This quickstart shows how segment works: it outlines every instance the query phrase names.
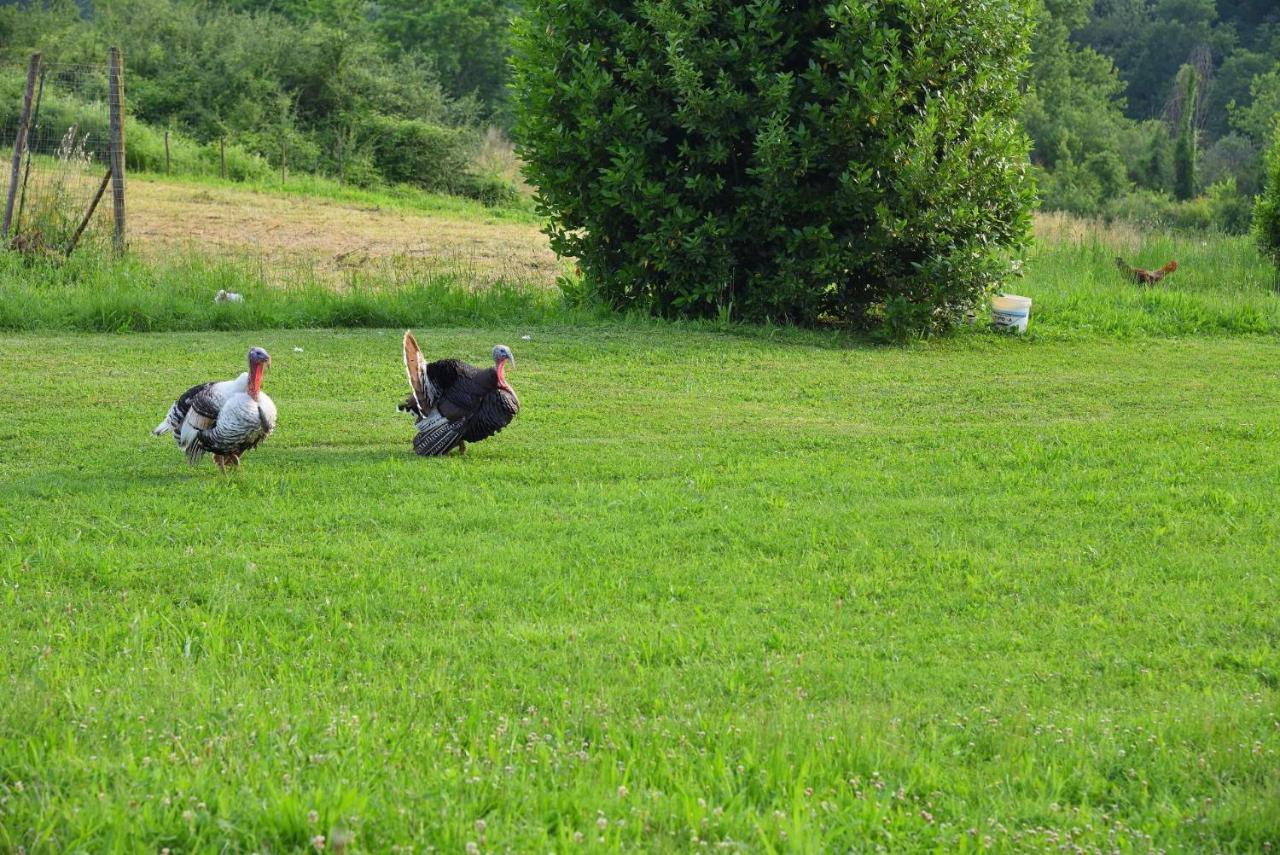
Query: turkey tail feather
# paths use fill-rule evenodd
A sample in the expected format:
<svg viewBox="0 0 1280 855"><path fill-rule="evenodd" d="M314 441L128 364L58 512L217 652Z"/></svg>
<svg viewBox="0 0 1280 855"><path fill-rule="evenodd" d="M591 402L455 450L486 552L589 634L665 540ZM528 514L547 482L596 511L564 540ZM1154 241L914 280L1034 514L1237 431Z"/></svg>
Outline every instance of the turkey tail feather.
<svg viewBox="0 0 1280 855"><path fill-rule="evenodd" d="M199 437L197 436L183 448L187 461L191 465L197 465L205 453L205 449L202 444Z"/></svg>
<svg viewBox="0 0 1280 855"><path fill-rule="evenodd" d="M430 411L432 404L428 391L428 382L426 374L426 362L411 331L406 330L403 343L405 368L412 391L412 396L418 407L418 414L423 416Z"/></svg>
<svg viewBox="0 0 1280 855"><path fill-rule="evenodd" d="M152 432L153 436L161 436L169 432L173 428L167 417L164 421L154 428Z"/></svg>

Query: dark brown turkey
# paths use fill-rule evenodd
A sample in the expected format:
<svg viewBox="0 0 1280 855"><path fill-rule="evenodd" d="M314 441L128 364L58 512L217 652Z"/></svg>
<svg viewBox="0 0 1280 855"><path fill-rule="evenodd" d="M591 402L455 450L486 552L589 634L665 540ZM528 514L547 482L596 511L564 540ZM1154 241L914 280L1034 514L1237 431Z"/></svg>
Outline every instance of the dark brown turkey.
<svg viewBox="0 0 1280 855"><path fill-rule="evenodd" d="M493 350L494 367L482 369L457 359L445 359L427 363L410 331L406 331L404 338L404 360L412 392L398 408L415 416L417 431L413 441L414 452L424 456L442 456L455 449L464 454L467 442L478 442L497 433L507 426L519 411L519 400L505 377L506 364L514 365L514 356L506 345L496 345Z"/></svg>

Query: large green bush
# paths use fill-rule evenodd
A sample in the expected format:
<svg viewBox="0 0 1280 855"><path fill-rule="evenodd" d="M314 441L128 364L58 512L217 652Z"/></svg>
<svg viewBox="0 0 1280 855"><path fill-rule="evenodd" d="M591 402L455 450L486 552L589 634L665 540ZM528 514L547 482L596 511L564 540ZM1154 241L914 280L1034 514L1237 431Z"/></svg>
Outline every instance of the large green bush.
<svg viewBox="0 0 1280 855"><path fill-rule="evenodd" d="M656 0L608 3L566 0L555 4L533 4L520 26L516 61L517 136L556 251L576 257L594 292L618 306L640 306L659 313L707 315L727 311L748 319L863 321L884 315L894 329L938 329L961 317L1009 268L1009 254L1026 240L1033 194L1026 161L1027 141L1014 120L1027 53L1029 11L1022 0L885 0L875 3L797 4L771 0Z"/></svg>
<svg viewBox="0 0 1280 855"><path fill-rule="evenodd" d="M1253 225L1254 231L1262 251L1280 267L1280 123L1277 123L1274 133L1274 140L1267 161L1267 175L1266 186L1255 207Z"/></svg>
<svg viewBox="0 0 1280 855"><path fill-rule="evenodd" d="M451 191L468 168L476 143L474 134L460 129L444 127L416 120L377 116L369 119L366 125L373 137L374 162L381 175L389 182L410 184L432 191Z"/></svg>

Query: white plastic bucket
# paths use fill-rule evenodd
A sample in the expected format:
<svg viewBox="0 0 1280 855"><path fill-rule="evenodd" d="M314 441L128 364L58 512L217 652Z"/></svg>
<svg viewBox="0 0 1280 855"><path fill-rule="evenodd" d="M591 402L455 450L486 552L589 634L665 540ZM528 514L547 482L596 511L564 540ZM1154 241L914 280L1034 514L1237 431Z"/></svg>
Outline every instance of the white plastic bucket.
<svg viewBox="0 0 1280 855"><path fill-rule="evenodd" d="M995 329L1009 332L1024 333L1027 329L1032 304L1032 300L1026 297L1008 294L1001 294L992 298L992 324Z"/></svg>

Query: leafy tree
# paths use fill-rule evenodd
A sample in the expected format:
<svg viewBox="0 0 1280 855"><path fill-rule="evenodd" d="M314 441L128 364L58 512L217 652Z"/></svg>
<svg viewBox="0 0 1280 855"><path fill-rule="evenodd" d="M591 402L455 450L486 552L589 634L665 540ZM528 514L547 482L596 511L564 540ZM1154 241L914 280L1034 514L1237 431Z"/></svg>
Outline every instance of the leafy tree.
<svg viewBox="0 0 1280 855"><path fill-rule="evenodd" d="M955 3L950 0L890 0L875 4L792 4L774 0L657 0L609 3L568 0L534 6L520 26L516 59L517 133L555 250L576 258L591 288L614 305L639 307L662 314L712 315L728 310L748 319L879 321L898 332L940 329L957 320L1010 269L1008 256L1028 235L1031 192L1025 169L1026 141L1015 120L1030 28L1028 9L1016 3Z"/></svg>
<svg viewBox="0 0 1280 855"><path fill-rule="evenodd" d="M1273 142L1267 158L1267 181L1263 193L1258 199L1254 214L1254 232L1262 251L1280 267L1280 124L1273 134Z"/></svg>
<svg viewBox="0 0 1280 855"><path fill-rule="evenodd" d="M1233 133L1223 137L1205 152L1201 162L1201 173L1206 186L1229 180L1235 181L1241 194L1250 198L1259 192L1263 176L1261 150L1252 140L1240 134Z"/></svg>
<svg viewBox="0 0 1280 855"><path fill-rule="evenodd" d="M379 32L402 51L416 51L431 59L452 95L459 97L474 94L486 103L495 104L501 97L506 84L510 26L517 7L509 0L381 0L373 19Z"/></svg>
<svg viewBox="0 0 1280 855"><path fill-rule="evenodd" d="M1197 188L1197 143L1196 106L1199 100L1200 84L1199 76L1194 66L1184 65L1179 74L1179 85L1182 92L1181 113L1177 120L1178 132L1173 161L1174 169L1174 187L1177 198L1185 201L1195 196Z"/></svg>
<svg viewBox="0 0 1280 855"><path fill-rule="evenodd" d="M1264 53L1247 50L1239 50L1225 57L1217 70L1208 94L1206 131L1213 139L1226 135L1230 129L1230 113L1234 105L1246 105L1252 102L1251 86L1255 78L1273 68L1276 60Z"/></svg>
<svg viewBox="0 0 1280 855"><path fill-rule="evenodd" d="M1219 25L1216 0L1115 0L1099 2L1099 13L1079 33L1083 41L1113 58L1128 86L1128 115L1139 120L1158 117L1174 90L1174 80L1181 65L1199 49L1208 49L1215 58L1227 55L1238 42L1234 27Z"/></svg>
<svg viewBox="0 0 1280 855"><path fill-rule="evenodd" d="M1250 138L1262 144L1270 140L1275 117L1280 116L1280 60L1277 60L1272 70L1255 77L1250 86L1251 101L1248 105L1238 106L1231 111L1231 122L1233 126Z"/></svg>

